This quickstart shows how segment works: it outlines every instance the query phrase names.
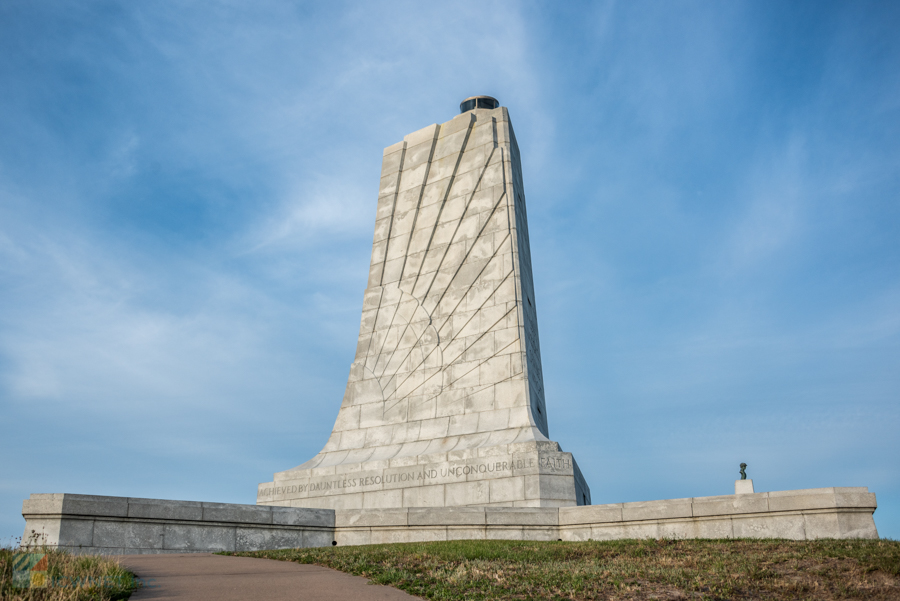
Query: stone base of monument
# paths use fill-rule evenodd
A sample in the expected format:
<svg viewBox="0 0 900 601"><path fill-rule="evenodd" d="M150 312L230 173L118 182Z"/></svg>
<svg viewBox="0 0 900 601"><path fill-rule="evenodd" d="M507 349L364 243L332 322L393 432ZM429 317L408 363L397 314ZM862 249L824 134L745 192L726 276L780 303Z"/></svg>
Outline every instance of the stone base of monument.
<svg viewBox="0 0 900 601"><path fill-rule="evenodd" d="M872 515L877 506L875 496L864 487L797 490L604 505L549 508L481 507L422 507L340 510L278 507L61 494L35 494L22 505L26 524L23 540L80 553L128 554L236 551L344 545L471 539L560 540L568 541L637 538L781 538L793 540L879 538Z"/></svg>
<svg viewBox="0 0 900 601"><path fill-rule="evenodd" d="M551 441L530 441L464 449L457 451L412 454L365 462L328 464L299 468L275 474L274 482L259 484L257 501L259 505L345 509L378 509L400 507L502 506L509 507L558 507L591 504L590 491L571 453L562 452L558 444ZM426 448L431 442L424 442L422 448Z"/></svg>

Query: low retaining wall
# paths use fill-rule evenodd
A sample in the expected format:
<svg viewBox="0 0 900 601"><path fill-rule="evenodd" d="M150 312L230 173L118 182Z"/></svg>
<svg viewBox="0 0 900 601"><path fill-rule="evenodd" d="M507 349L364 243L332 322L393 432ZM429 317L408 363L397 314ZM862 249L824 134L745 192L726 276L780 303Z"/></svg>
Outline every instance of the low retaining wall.
<svg viewBox="0 0 900 601"><path fill-rule="evenodd" d="M470 539L560 540L604 540L630 538L782 538L800 540L823 538L879 538L872 515L878 504L866 487L814 489L563 508L458 507L336 510L276 507L61 494L36 494L22 504L26 525L24 541L34 534L43 539L36 542L84 553L169 553L233 551L325 546L335 542L340 545Z"/></svg>
<svg viewBox="0 0 900 601"><path fill-rule="evenodd" d="M332 510L278 507L67 494L33 494L23 504L23 515L27 521L22 543L64 548L75 552L113 554L126 554L243 551L277 548L312 547L330 545L334 539L334 514Z"/></svg>
<svg viewBox="0 0 900 601"><path fill-rule="evenodd" d="M769 492L569 508L560 509L560 538L567 540L604 540L628 538L778 538L797 540L809 540L823 538L848 539L877 539L878 535L873 516L877 506L875 495L865 487L843 487Z"/></svg>
<svg viewBox="0 0 900 601"><path fill-rule="evenodd" d="M339 544L349 545L460 539L574 540L603 540L637 538L780 538L799 540L823 538L879 538L872 515L877 506L875 495L863 487L853 488L828 488L601 505L555 508L412 508L381 510L336 510L335 539Z"/></svg>

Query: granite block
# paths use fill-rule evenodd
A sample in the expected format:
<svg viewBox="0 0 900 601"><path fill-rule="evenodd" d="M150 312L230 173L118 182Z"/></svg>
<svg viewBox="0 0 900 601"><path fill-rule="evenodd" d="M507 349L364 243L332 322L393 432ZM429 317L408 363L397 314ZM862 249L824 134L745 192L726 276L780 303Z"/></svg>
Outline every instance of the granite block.
<svg viewBox="0 0 900 601"><path fill-rule="evenodd" d="M272 507L272 525L304 526L322 528L333 528L335 524L335 511L327 509L293 508Z"/></svg>
<svg viewBox="0 0 900 601"><path fill-rule="evenodd" d="M579 524L595 524L623 522L622 509L622 504L612 504L608 505L601 505L559 508L559 522L561 526Z"/></svg>
<svg viewBox="0 0 900 601"><path fill-rule="evenodd" d="M526 540L523 527L518 527L498 526L496 527L487 527L485 533L485 540Z"/></svg>
<svg viewBox="0 0 900 601"><path fill-rule="evenodd" d="M164 524L152 523L135 522L126 524L124 541L126 549L135 549L160 550L164 549Z"/></svg>
<svg viewBox="0 0 900 601"><path fill-rule="evenodd" d="M79 519L66 517L61 519L59 527L58 544L62 546L89 547L93 545L94 519ZM29 529L26 523L26 531Z"/></svg>
<svg viewBox="0 0 900 601"><path fill-rule="evenodd" d="M384 527L385 526L406 526L408 523L408 510L399 508L390 510L337 510L335 513L335 528L352 528L374 526Z"/></svg>
<svg viewBox="0 0 900 601"><path fill-rule="evenodd" d="M129 524L121 522L111 522L100 519L95 519L93 523L91 546L98 547L126 547L126 534Z"/></svg>
<svg viewBox="0 0 900 601"><path fill-rule="evenodd" d="M342 528L335 531L334 539L337 543L337 546L351 546L372 544L372 534L370 528Z"/></svg>
<svg viewBox="0 0 900 601"><path fill-rule="evenodd" d="M867 508L851 511L841 510L837 512L838 534L835 538L846 539L878 539L879 537L872 514ZM811 533L818 535L817 531L811 527L808 521L806 527L807 534Z"/></svg>
<svg viewBox="0 0 900 601"><path fill-rule="evenodd" d="M317 530L305 529L303 532L303 547L306 548L331 546L334 539L334 530Z"/></svg>
<svg viewBox="0 0 900 601"><path fill-rule="evenodd" d="M489 526L500 525L547 526L558 526L558 510L551 508L505 508L501 509L497 508L487 508L485 511L486 522Z"/></svg>
<svg viewBox="0 0 900 601"><path fill-rule="evenodd" d="M215 503L203 503L202 508L203 520L208 521L268 524L272 524L272 512L269 507L261 506Z"/></svg>
<svg viewBox="0 0 900 601"><path fill-rule="evenodd" d="M802 540L806 539L805 521L802 513L797 512L792 514L776 514L764 516L732 516L733 533L736 538L784 538L794 540Z"/></svg>
<svg viewBox="0 0 900 601"><path fill-rule="evenodd" d="M202 503L185 501L165 501L153 499L129 498L127 505L127 517L132 518L166 519L181 520L203 520L203 512Z"/></svg>
<svg viewBox="0 0 900 601"><path fill-rule="evenodd" d="M128 498L118 497L83 495L65 494L63 499L62 508L63 513L70 515L100 516L109 517L127 517Z"/></svg>
<svg viewBox="0 0 900 601"><path fill-rule="evenodd" d="M442 507L440 508L410 508L408 515L409 525L414 526L459 526L463 525L482 526L486 525L485 509L477 507Z"/></svg>
<svg viewBox="0 0 900 601"><path fill-rule="evenodd" d="M193 525L165 524L164 529L164 539L165 549L186 552L205 552L236 551L236 528L232 526L208 526L198 527Z"/></svg>
<svg viewBox="0 0 900 601"><path fill-rule="evenodd" d="M260 528L243 528L239 526L235 531L235 551L254 551L272 549L300 548L305 546L304 537L304 532L300 530L270 529Z"/></svg>
<svg viewBox="0 0 900 601"><path fill-rule="evenodd" d="M729 495L725 496L697 498L693 500L693 516L697 517L740 514L764 512L768 511L768 495L764 493Z"/></svg>
<svg viewBox="0 0 900 601"><path fill-rule="evenodd" d="M692 517L692 504L690 499L675 499L673 500L667 500L646 502L628 503L623 504L622 509L623 521L650 520L655 520L669 518L677 518Z"/></svg>

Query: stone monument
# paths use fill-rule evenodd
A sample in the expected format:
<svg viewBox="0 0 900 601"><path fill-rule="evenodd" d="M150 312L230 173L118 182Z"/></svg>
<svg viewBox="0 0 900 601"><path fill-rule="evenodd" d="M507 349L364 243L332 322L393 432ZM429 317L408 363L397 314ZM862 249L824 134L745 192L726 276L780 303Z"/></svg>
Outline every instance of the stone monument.
<svg viewBox="0 0 900 601"><path fill-rule="evenodd" d="M463 539L570 540L641 538L786 538L804 541L821 538L879 538L873 517L878 502L865 486L754 493L751 479L737 480L735 494L591 506L590 492L572 456L549 439L519 151L508 114L493 98L480 96L463 101L460 115L444 124L427 126L385 149L368 286L364 294L360 335L345 394L332 434L322 451L309 461L258 486L257 505L247 505L58 493L33 494L23 502L24 542L81 553L187 553Z"/></svg>
<svg viewBox="0 0 900 601"><path fill-rule="evenodd" d="M479 96L462 102L460 115L440 125L434 124L410 134L384 150L368 285L364 293L360 334L345 393L332 434L323 449L307 463L279 473L258 488L257 505L344 509L467 506L560 507L590 504L590 492L571 454L549 439L520 154L507 110L491 97Z"/></svg>

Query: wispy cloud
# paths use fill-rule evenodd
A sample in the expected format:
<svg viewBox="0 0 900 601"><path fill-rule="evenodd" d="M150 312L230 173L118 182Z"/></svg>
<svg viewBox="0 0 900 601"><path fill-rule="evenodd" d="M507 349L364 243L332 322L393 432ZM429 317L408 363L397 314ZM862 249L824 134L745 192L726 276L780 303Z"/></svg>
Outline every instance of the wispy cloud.
<svg viewBox="0 0 900 601"><path fill-rule="evenodd" d="M363 237L370 232L373 215L370 185L362 189L337 181L307 182L296 182L274 213L265 215L263 223L257 225L248 232L248 244L251 251L291 248L309 249L335 238L339 239L348 236Z"/></svg>

